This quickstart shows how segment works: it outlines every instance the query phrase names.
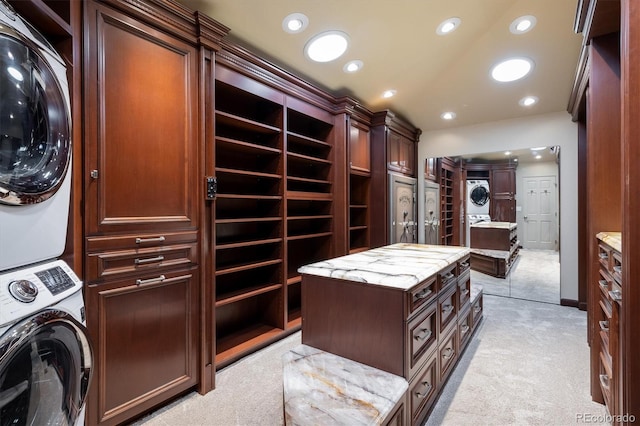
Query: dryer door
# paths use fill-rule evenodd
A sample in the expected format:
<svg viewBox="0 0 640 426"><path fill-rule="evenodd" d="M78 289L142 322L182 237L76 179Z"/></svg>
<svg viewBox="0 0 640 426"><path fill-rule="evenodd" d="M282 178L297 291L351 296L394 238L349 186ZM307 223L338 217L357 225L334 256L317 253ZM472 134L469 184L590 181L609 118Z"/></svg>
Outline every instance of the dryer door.
<svg viewBox="0 0 640 426"><path fill-rule="evenodd" d="M0 336L0 425L38 425L43 424L74 425L82 409L92 373L92 352L86 329L69 314L58 310L48 309L22 321Z"/></svg>
<svg viewBox="0 0 640 426"><path fill-rule="evenodd" d="M36 44L7 26L0 25L0 202L15 205L38 203L52 196L62 183L71 158L70 122L68 108L57 78Z"/></svg>
<svg viewBox="0 0 640 426"><path fill-rule="evenodd" d="M472 203L476 206L480 207L485 205L489 201L490 195L485 185L477 184L479 185L474 186L470 193L470 199Z"/></svg>

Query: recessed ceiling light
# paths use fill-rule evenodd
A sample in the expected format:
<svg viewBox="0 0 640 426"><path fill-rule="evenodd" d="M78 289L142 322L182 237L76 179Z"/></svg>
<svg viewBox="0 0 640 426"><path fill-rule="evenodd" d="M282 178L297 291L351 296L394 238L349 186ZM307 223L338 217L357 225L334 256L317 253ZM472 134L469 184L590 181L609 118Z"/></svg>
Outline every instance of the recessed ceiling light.
<svg viewBox="0 0 640 426"><path fill-rule="evenodd" d="M443 112L445 113L441 114L441 118L445 120L452 120L456 117L456 113L454 112Z"/></svg>
<svg viewBox="0 0 640 426"><path fill-rule="evenodd" d="M397 91L392 89L390 90L386 90L382 95L383 98L390 98L396 95Z"/></svg>
<svg viewBox="0 0 640 426"><path fill-rule="evenodd" d="M293 33L291 34L299 33L303 31L307 28L309 21L307 16L301 13L292 13L285 17L282 23L283 30L288 33Z"/></svg>
<svg viewBox="0 0 640 426"><path fill-rule="evenodd" d="M352 60L347 63L343 68L344 71L348 73L353 73L359 71L363 66L363 62L360 60Z"/></svg>
<svg viewBox="0 0 640 426"><path fill-rule="evenodd" d="M538 151L545 150L546 148L546 146L540 146L542 147L538 147L530 148L531 151Z"/></svg>
<svg viewBox="0 0 640 426"><path fill-rule="evenodd" d="M317 62L327 62L332 61L344 54L348 46L348 37L345 33L338 31L327 31L313 37L305 46L305 53L308 58Z"/></svg>
<svg viewBox="0 0 640 426"><path fill-rule="evenodd" d="M531 30L535 26L537 21L535 16L529 15L525 15L527 16L522 16L516 19L511 23L509 28L511 33L516 34L523 34Z"/></svg>
<svg viewBox="0 0 640 426"><path fill-rule="evenodd" d="M521 106L528 107L533 105L537 103L538 102L538 98L534 96L527 96L521 99L520 99L519 103Z"/></svg>
<svg viewBox="0 0 640 426"><path fill-rule="evenodd" d="M511 155L511 151L506 151L504 154L507 156Z"/></svg>
<svg viewBox="0 0 640 426"><path fill-rule="evenodd" d="M461 22L460 18L452 17L440 23L435 32L439 35L445 35L450 33L457 29Z"/></svg>
<svg viewBox="0 0 640 426"><path fill-rule="evenodd" d="M513 58L501 62L493 67L491 71L491 75L494 80L501 82L509 82L518 80L526 76L533 69L533 61L527 58Z"/></svg>
<svg viewBox="0 0 640 426"><path fill-rule="evenodd" d="M535 158L539 160L540 159L543 157L540 155L536 155Z"/></svg>

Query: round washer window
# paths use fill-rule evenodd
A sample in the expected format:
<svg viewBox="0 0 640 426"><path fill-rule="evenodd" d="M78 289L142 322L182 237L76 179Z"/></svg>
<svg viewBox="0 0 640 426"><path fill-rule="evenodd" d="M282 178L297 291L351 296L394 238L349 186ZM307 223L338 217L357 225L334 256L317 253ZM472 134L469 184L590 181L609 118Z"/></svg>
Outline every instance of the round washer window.
<svg viewBox="0 0 640 426"><path fill-rule="evenodd" d="M10 29L4 27L0 32L0 112L0 202L13 205L30 204L41 202L53 195L63 181L71 156L70 123L62 92L52 70L34 45Z"/></svg>
<svg viewBox="0 0 640 426"><path fill-rule="evenodd" d="M486 187L481 185L477 185L471 190L470 198L473 204L480 207L485 205L489 200L489 193Z"/></svg>

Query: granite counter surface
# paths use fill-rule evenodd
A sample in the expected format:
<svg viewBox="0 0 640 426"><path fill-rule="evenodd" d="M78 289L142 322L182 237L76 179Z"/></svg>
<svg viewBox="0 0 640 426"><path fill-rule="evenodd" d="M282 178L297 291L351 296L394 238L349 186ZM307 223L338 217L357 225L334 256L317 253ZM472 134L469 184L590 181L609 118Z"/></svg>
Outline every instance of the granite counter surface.
<svg viewBox="0 0 640 426"><path fill-rule="evenodd" d="M407 290L418 284L444 268L470 254L469 248L464 247L399 243L362 252L344 256L303 266L297 270L302 274L305 274L353 281Z"/></svg>
<svg viewBox="0 0 640 426"><path fill-rule="evenodd" d="M408 387L407 381L403 378L381 370L305 345L300 345L283 355L283 377L285 421L287 425L378 425L387 420L396 404L404 395Z"/></svg>
<svg viewBox="0 0 640 426"><path fill-rule="evenodd" d="M503 229L506 229L511 230L517 227L517 223L505 222L478 222L480 223L471 224L470 227L477 228Z"/></svg>
<svg viewBox="0 0 640 426"><path fill-rule="evenodd" d="M599 232L596 236L599 240L607 244L614 249L620 253L622 253L621 232Z"/></svg>

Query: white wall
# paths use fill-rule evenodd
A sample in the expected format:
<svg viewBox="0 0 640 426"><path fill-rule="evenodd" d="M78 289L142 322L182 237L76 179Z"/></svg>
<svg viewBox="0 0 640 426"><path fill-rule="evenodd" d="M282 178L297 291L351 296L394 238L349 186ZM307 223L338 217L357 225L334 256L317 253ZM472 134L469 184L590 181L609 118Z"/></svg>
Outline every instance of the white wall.
<svg viewBox="0 0 640 426"><path fill-rule="evenodd" d="M522 211L518 211L518 207L523 207L525 193L524 178L533 177L555 177L555 181L559 184L559 175L558 164L552 161L547 161L543 162L521 162L516 169L516 220L519 230L524 230L524 215ZM523 248L528 248L522 231L520 231L519 236ZM558 203L559 191L556 191L556 212L558 212ZM559 221L556 219L556 233L559 227Z"/></svg>
<svg viewBox="0 0 640 426"><path fill-rule="evenodd" d="M570 115L565 111L523 118L487 123L471 126L423 132L418 148L418 176L424 176L425 159L429 157L438 157L485 153L506 150L522 149L531 147L556 145L561 147L559 181L562 194L560 199L561 281L560 298L578 301L578 261L577 257L578 231L577 223L578 199L578 172L577 124L571 121ZM418 196L418 229L419 241L424 241L424 197ZM418 192L424 193L424 181L419 179Z"/></svg>

